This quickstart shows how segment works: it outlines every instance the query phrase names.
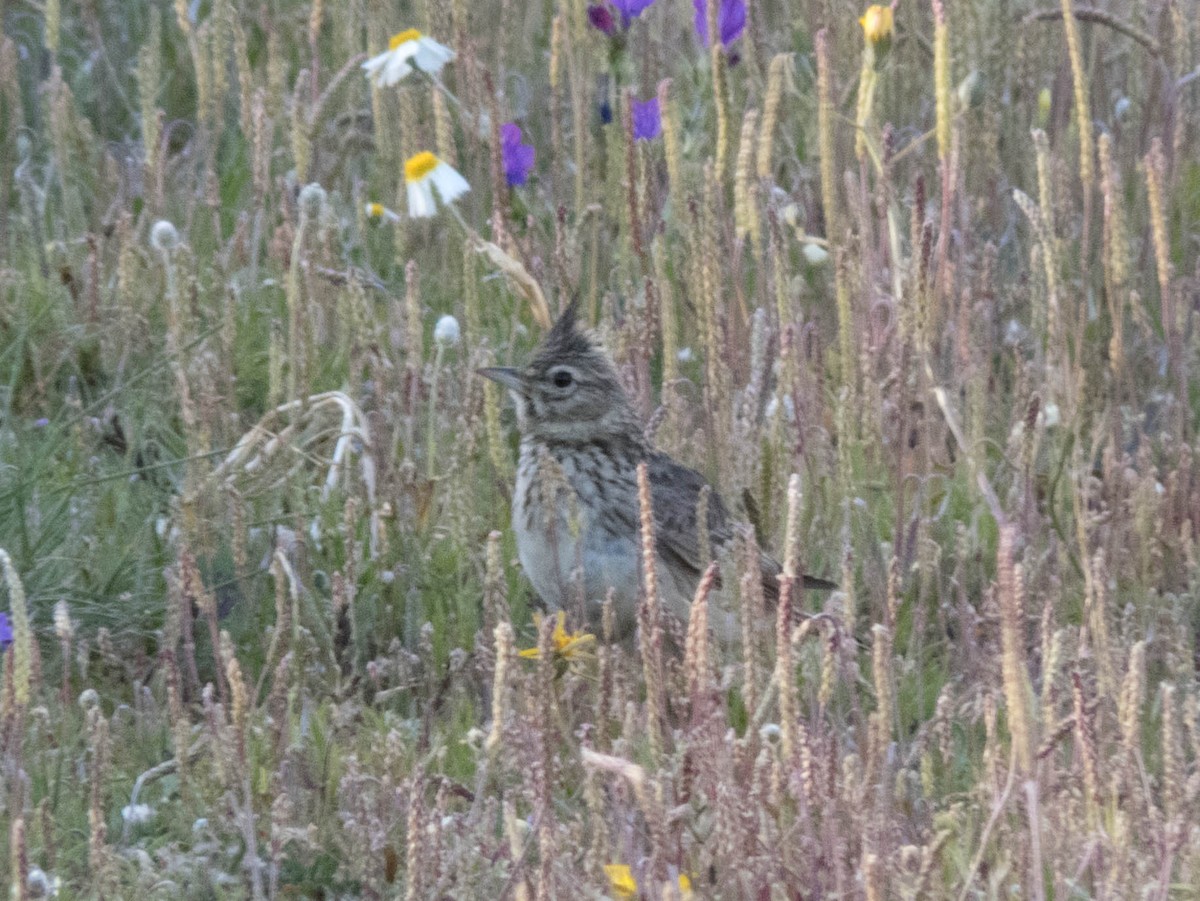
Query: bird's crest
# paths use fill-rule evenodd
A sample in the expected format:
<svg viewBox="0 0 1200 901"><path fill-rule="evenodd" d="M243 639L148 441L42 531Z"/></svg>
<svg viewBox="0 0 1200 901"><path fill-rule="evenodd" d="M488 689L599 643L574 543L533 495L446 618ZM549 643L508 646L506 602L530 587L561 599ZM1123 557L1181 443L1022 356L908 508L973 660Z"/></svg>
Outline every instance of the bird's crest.
<svg viewBox="0 0 1200 901"><path fill-rule="evenodd" d="M566 358L588 356L596 350L593 340L587 333L579 328L578 319L578 302L576 299L566 306L544 339L538 355L538 359L552 359L559 360Z"/></svg>

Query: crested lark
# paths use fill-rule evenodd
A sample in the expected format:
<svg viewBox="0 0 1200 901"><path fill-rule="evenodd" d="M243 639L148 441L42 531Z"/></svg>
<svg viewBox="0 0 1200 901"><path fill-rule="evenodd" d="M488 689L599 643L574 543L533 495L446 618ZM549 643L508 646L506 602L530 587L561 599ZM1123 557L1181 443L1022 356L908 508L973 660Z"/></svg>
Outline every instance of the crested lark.
<svg viewBox="0 0 1200 901"><path fill-rule="evenodd" d="M620 383L612 359L578 326L573 304L563 312L526 368L489 367L478 372L508 388L516 404L521 440L512 516L520 561L541 600L551 608L567 608L578 590L573 573L581 573L583 595L594 623L610 588L614 594L618 635L627 637L635 630L640 594L641 570L637 465L647 462L654 514L658 583L662 608L686 622L704 558L714 559L731 548L734 530L721 497L713 490L708 499L709 554L700 554L697 508L705 478L651 447ZM780 565L764 553L759 564L766 597L777 597ZM718 635L727 642L737 635L736 618L725 601L725 614L709 619ZM805 577L806 588L833 588L831 582Z"/></svg>

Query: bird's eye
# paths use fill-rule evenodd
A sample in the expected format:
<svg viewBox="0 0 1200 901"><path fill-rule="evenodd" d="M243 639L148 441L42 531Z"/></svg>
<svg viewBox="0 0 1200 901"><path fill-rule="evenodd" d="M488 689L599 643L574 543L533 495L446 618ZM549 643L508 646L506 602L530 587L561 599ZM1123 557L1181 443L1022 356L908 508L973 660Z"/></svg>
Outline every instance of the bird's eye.
<svg viewBox="0 0 1200 901"><path fill-rule="evenodd" d="M573 382L573 376L568 370L560 369L552 374L552 380L554 385L559 388L568 388Z"/></svg>

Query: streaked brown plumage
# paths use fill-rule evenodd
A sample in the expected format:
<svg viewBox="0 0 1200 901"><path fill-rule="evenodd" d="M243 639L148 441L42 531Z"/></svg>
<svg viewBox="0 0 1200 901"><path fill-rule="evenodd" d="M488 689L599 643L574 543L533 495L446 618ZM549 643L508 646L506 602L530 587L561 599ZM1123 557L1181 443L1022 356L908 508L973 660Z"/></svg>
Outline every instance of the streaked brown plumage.
<svg viewBox="0 0 1200 901"><path fill-rule="evenodd" d="M633 633L640 595L639 509L636 472L639 462L647 462L655 518L658 583L663 609L686 620L704 560L727 554L734 540L734 525L720 495L712 489L707 502L708 554L701 555L697 513L702 490L708 484L702 475L650 447L608 355L577 324L575 306L569 306L559 318L525 369L487 368L479 372L507 387L517 407L521 444L512 520L522 565L543 602L553 608L569 607L574 571L580 571L589 612L597 610L611 588L614 593L619 633ZM780 564L764 553L760 557L764 593L770 601L777 597ZM727 624L714 616L713 627L731 639L737 630L731 614ZM823 580L805 577L805 587L823 589L834 587Z"/></svg>

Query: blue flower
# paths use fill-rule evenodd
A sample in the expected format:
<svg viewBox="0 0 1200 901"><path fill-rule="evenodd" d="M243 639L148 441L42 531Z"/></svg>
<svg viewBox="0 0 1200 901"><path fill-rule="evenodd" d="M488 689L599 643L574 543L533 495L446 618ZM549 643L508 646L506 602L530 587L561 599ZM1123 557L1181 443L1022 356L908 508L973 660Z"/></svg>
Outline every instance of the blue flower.
<svg viewBox="0 0 1200 901"><path fill-rule="evenodd" d="M523 185L534 165L536 153L534 146L522 142L522 132L519 126L514 123L506 123L501 126L501 148L506 180L509 186Z"/></svg>
<svg viewBox="0 0 1200 901"><path fill-rule="evenodd" d="M630 19L638 17L656 1L654 0L612 0L614 7L619 11L626 22Z"/></svg>
<svg viewBox="0 0 1200 901"><path fill-rule="evenodd" d="M722 45L727 46L739 38L746 26L746 9L745 0L718 0L717 21ZM704 46L710 45L707 26L707 0L693 0L695 15L695 28Z"/></svg>
<svg viewBox="0 0 1200 901"><path fill-rule="evenodd" d="M645 101L633 100L632 105L632 117L633 137L637 140L651 140L660 136L662 131L661 115L658 98L654 97Z"/></svg>
<svg viewBox="0 0 1200 901"><path fill-rule="evenodd" d="M6 613L0 612L0 649L6 648L13 642L13 630Z"/></svg>

